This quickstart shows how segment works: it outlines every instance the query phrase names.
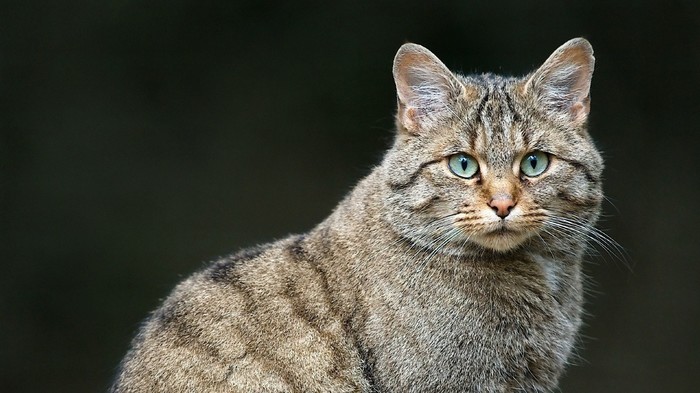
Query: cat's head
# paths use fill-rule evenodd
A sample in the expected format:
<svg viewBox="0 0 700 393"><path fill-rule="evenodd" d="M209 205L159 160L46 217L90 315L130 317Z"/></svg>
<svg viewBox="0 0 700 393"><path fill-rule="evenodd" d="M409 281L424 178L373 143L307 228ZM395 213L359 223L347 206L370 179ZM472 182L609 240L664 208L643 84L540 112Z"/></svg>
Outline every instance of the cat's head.
<svg viewBox="0 0 700 393"><path fill-rule="evenodd" d="M563 249L580 242L597 219L602 199L601 176L603 162L586 129L590 100L589 92L594 65L593 48L584 38L569 41L556 50L539 69L524 78L512 78L489 75L463 76L452 72L432 53L420 45L404 44L395 57L393 71L398 94L397 131L395 143L382 164L388 195L386 199L387 220L405 237L420 246L455 253L474 248L505 252L516 249L534 241L543 241L549 246Z"/></svg>

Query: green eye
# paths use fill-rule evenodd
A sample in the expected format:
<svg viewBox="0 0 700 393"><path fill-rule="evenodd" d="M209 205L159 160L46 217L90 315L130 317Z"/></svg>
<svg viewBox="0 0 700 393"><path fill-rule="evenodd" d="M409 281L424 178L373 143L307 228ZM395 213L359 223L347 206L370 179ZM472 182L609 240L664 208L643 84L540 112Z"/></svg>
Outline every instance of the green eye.
<svg viewBox="0 0 700 393"><path fill-rule="evenodd" d="M453 155L449 158L449 166L451 171L456 175L463 178L472 178L478 171L479 167L477 161L472 157L466 154L462 153L457 154Z"/></svg>
<svg viewBox="0 0 700 393"><path fill-rule="evenodd" d="M543 152L539 151L534 151L526 155L521 162L520 167L523 174L529 177L535 177L540 175L547 169L549 162L549 158L547 154Z"/></svg>

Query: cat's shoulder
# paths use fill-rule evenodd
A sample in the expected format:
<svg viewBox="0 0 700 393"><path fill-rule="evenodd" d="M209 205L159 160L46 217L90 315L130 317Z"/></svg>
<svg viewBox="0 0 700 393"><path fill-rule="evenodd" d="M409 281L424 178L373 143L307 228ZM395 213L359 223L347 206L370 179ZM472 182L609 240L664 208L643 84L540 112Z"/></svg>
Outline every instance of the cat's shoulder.
<svg viewBox="0 0 700 393"><path fill-rule="evenodd" d="M310 310L305 303L308 298L322 298L326 296L327 283L303 247L304 235L295 235L274 242L245 249L211 262L205 267L181 282L152 314L146 322L147 335L165 335L169 332L176 336L183 334L190 337L194 335L221 334L213 331L219 322L225 321L228 328L237 326L237 330L242 330L251 317L268 322L279 317L284 309L288 317L309 318L309 314L321 314L329 310Z"/></svg>
<svg viewBox="0 0 700 393"><path fill-rule="evenodd" d="M307 391L363 391L368 387L362 372L361 361L329 296L328 283L304 241L305 236L292 236L279 241L246 249L214 261L179 284L150 317L133 343L132 349L125 359L120 377L115 384L114 392L129 391L135 385L139 391L184 391L190 389L205 391L222 384L241 391L255 390L260 386L272 386L271 391L291 391L302 385ZM271 358L275 365L287 365L268 369Z"/></svg>
<svg viewBox="0 0 700 393"><path fill-rule="evenodd" d="M237 286L248 281L250 275L267 274L273 274L276 269L284 268L286 264L296 262L303 262L309 258L299 250L306 235L292 235L283 239L242 249L238 251L208 262L204 268L194 274L187 280L182 283L185 287L195 285L207 284Z"/></svg>
<svg viewBox="0 0 700 393"><path fill-rule="evenodd" d="M248 302L291 301L300 290L310 291L313 287L326 289L324 274L317 265L306 244L306 235L294 235L269 243L247 248L215 260L180 283L166 300L154 317L158 319L163 316L168 319L169 309L176 308L195 303L195 307L190 306L188 312L196 312L198 308L203 306L207 309L214 310L236 306L241 306Z"/></svg>

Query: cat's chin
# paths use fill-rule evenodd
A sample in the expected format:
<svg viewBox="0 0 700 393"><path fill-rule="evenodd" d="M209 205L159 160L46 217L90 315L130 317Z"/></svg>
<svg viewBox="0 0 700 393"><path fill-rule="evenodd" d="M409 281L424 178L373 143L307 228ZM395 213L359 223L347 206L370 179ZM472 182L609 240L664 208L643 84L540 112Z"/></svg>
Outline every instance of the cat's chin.
<svg viewBox="0 0 700 393"><path fill-rule="evenodd" d="M507 229L500 229L473 236L471 240L482 247L500 252L506 252L514 249L523 244L530 236L526 231L519 231Z"/></svg>

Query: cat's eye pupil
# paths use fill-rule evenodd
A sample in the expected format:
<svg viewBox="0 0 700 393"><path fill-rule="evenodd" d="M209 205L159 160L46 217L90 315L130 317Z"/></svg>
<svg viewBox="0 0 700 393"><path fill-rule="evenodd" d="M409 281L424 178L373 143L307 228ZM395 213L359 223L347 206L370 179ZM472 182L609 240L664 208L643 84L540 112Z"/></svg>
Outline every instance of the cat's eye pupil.
<svg viewBox="0 0 700 393"><path fill-rule="evenodd" d="M460 160L461 166L463 171L467 171L466 170L468 167L469 163L468 159L465 158L467 157L461 157Z"/></svg>
<svg viewBox="0 0 700 393"><path fill-rule="evenodd" d="M537 157L533 155L531 155L528 159L533 170L537 167Z"/></svg>

